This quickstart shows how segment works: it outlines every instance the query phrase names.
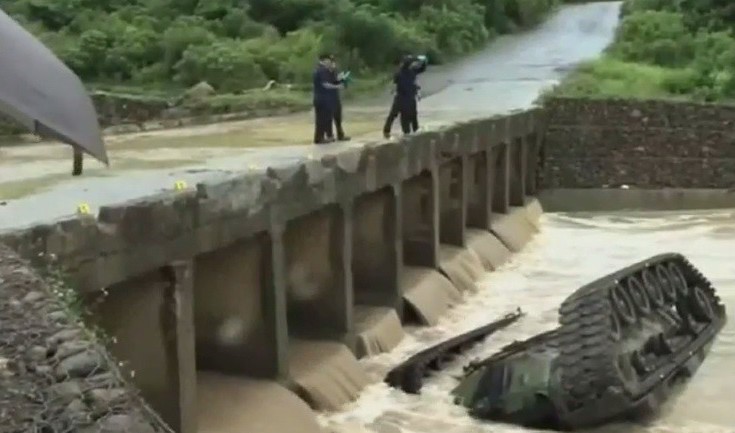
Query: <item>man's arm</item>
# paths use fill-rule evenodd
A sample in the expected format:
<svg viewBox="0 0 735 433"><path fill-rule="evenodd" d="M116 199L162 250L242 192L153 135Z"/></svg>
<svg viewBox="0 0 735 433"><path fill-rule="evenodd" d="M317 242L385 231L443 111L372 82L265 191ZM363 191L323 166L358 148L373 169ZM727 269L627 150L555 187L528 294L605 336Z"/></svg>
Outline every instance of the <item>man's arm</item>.
<svg viewBox="0 0 735 433"><path fill-rule="evenodd" d="M330 72L330 82L333 84L342 84L343 82L342 77L341 79L342 74L335 71Z"/></svg>
<svg viewBox="0 0 735 433"><path fill-rule="evenodd" d="M424 62L422 62L417 66L414 69L416 73L416 74L420 74L424 72L427 68L427 64L424 60Z"/></svg>
<svg viewBox="0 0 735 433"><path fill-rule="evenodd" d="M326 89L340 89L344 87L341 82L336 75L330 72L325 71L321 73L321 77L322 86Z"/></svg>

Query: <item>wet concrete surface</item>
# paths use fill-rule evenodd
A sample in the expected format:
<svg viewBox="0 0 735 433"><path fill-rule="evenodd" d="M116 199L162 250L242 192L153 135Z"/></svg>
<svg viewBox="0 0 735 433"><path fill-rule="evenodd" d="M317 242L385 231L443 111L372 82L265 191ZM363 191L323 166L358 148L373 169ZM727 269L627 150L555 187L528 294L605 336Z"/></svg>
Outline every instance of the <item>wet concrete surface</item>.
<svg viewBox="0 0 735 433"><path fill-rule="evenodd" d="M17 229L72 215L80 203L87 203L93 213L101 206L173 189L175 181L184 180L191 186L198 182L213 180L247 170L258 170L339 151L349 146L363 146L367 141L381 140L380 131L389 100L383 97L346 107L345 128L354 138L349 144L311 145L311 112L296 115L112 137L107 138L111 167L107 168L89 159L85 162L85 175L79 178L70 177L71 152L68 147L48 143L0 148L0 231ZM456 64L436 68L425 73L420 80L426 96L419 104L422 128L432 129L457 120L488 116L530 107L543 89L557 82L576 64L597 56L612 39L618 20L620 1L564 6L537 29L497 39L486 49Z"/></svg>

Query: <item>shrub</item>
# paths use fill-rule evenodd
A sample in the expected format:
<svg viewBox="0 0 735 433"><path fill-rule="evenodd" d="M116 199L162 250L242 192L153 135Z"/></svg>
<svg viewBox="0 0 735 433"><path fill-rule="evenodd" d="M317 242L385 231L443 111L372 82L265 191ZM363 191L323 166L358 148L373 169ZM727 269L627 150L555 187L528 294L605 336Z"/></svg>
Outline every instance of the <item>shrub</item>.
<svg viewBox="0 0 735 433"><path fill-rule="evenodd" d="M264 85L266 80L265 75L253 56L241 40L220 40L208 45L190 45L184 52L180 61L174 66L177 74L176 79L185 86L190 86L202 81L208 82L217 90L223 92L236 92L250 88Z"/></svg>
<svg viewBox="0 0 735 433"><path fill-rule="evenodd" d="M307 84L318 53L327 49L337 53L345 67L365 75L392 69L398 56L407 53L427 53L434 62L442 62L480 47L493 35L536 23L556 4L555 0L247 0L63 0L5 0L2 6L43 40L89 84L142 85L156 84L162 88L192 84L200 80L207 80L220 91L236 90L263 85L266 79L292 82L297 85Z"/></svg>
<svg viewBox="0 0 735 433"><path fill-rule="evenodd" d="M673 12L649 11L645 11L625 17L621 23L618 32L614 52L619 58L627 61L648 63L661 66L682 66L692 59L693 51L693 38L686 28L682 14Z"/></svg>
<svg viewBox="0 0 735 433"><path fill-rule="evenodd" d="M623 19L608 57L585 66L570 77L555 91L570 94L633 96L659 96L682 97L698 100L719 101L735 98L735 39L732 34L735 16L735 3L716 0L680 1L650 0L626 0L623 6Z"/></svg>

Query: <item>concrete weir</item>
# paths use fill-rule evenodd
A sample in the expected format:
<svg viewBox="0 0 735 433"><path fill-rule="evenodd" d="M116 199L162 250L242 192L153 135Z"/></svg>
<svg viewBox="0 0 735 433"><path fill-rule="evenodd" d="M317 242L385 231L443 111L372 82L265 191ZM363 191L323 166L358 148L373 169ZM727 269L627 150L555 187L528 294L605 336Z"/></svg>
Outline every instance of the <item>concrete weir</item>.
<svg viewBox="0 0 735 433"><path fill-rule="evenodd" d="M391 350L402 340L404 322L432 325L467 293L477 290L476 282L484 272L498 268L536 234L541 210L536 194L536 168L544 122L542 110L532 110L507 116L472 121L394 141L363 146L317 149L320 154L307 160L200 184L189 190L162 194L101 209L97 218L80 216L4 236L2 240L33 260L53 257L83 294L99 326L115 339L111 349L149 403L175 431L183 433L251 431L284 433L320 431L308 410L334 410L355 399L366 385L379 379L367 373L357 359Z"/></svg>

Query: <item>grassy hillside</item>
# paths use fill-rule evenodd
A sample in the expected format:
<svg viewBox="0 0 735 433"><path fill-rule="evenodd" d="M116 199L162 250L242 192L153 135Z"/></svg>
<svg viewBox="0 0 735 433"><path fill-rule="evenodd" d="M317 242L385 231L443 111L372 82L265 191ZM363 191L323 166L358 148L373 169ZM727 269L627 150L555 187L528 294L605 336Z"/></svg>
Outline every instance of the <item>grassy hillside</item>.
<svg viewBox="0 0 735 433"><path fill-rule="evenodd" d="M317 54L324 49L336 52L344 66L355 72L358 79L378 76L393 65L398 55L405 52L428 53L433 62L439 63L479 48L497 35L535 24L556 4L555 0L65 0L4 0L2 7L44 41L92 87L152 94L171 94L206 80L218 93L231 94L262 87L270 80L293 84L296 89L306 89Z"/></svg>
<svg viewBox="0 0 735 433"><path fill-rule="evenodd" d="M727 101L735 99L735 39L732 34L735 29L735 3L731 0L626 0L623 7L621 24L613 44L603 58L584 65L552 93L573 96L616 96L640 98L676 98L705 101Z"/></svg>

